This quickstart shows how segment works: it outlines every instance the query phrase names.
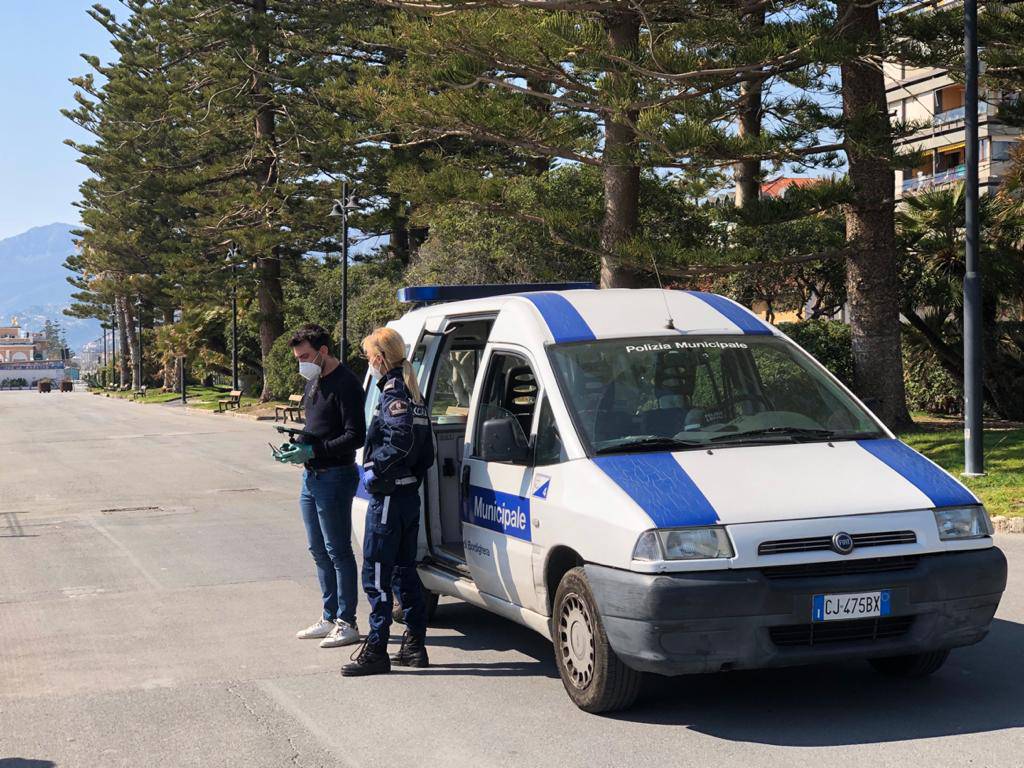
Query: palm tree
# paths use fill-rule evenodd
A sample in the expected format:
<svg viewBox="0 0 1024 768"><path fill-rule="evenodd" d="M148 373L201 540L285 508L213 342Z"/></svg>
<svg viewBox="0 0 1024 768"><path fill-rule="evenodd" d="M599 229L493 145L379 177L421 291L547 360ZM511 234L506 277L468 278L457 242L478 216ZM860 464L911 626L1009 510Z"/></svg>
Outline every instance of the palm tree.
<svg viewBox="0 0 1024 768"><path fill-rule="evenodd" d="M926 344L934 351L943 367L957 380L963 379L962 299L965 245L965 190L962 183L950 188L931 191L906 198L897 214L897 230L901 254L902 316L913 331L909 336L911 343ZM1019 303L1024 295L1024 261L1018 248L1013 247L1013 233L1022 232L1023 218L1011 215L1003 204L990 195L980 199L981 259L983 266L984 383L986 403L1004 418L1024 419L1024 351L1019 323L1007 317L1007 308Z"/></svg>

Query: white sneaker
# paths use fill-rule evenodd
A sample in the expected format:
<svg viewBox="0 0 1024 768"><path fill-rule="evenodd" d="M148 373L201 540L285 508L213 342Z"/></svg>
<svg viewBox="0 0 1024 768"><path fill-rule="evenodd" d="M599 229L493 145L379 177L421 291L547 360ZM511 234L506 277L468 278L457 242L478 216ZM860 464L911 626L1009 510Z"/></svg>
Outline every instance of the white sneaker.
<svg viewBox="0 0 1024 768"><path fill-rule="evenodd" d="M360 634L357 627L339 619L331 632L320 643L320 648L330 648L343 646L358 643L360 640Z"/></svg>
<svg viewBox="0 0 1024 768"><path fill-rule="evenodd" d="M334 622L321 618L318 622L296 633L296 639L317 639L327 637L335 628Z"/></svg>

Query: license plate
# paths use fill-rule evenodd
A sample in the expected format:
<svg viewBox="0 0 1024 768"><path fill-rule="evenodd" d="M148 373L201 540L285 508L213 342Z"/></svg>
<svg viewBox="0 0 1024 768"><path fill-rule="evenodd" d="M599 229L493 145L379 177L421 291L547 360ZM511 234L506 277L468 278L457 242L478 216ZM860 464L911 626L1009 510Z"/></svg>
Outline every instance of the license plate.
<svg viewBox="0 0 1024 768"><path fill-rule="evenodd" d="M891 614L890 589L872 592L839 594L815 594L812 599L812 621L817 622L886 616Z"/></svg>

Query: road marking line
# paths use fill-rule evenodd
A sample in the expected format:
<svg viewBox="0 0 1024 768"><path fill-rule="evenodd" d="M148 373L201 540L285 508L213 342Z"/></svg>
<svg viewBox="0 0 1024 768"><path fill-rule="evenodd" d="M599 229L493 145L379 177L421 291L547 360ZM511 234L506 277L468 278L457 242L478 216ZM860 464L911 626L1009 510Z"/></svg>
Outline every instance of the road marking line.
<svg viewBox="0 0 1024 768"><path fill-rule="evenodd" d="M163 588L159 581L155 578L136 556L120 541L115 537L93 517L87 515L85 518L94 529L108 540L125 555L143 576L154 590L162 590Z"/></svg>
<svg viewBox="0 0 1024 768"><path fill-rule="evenodd" d="M259 689L265 693L287 713L320 741L322 746L331 751L335 758L350 768L362 768L359 764L349 759L347 753L352 747L351 742L343 742L332 733L315 722L298 704L294 698L269 679L261 679L253 681Z"/></svg>

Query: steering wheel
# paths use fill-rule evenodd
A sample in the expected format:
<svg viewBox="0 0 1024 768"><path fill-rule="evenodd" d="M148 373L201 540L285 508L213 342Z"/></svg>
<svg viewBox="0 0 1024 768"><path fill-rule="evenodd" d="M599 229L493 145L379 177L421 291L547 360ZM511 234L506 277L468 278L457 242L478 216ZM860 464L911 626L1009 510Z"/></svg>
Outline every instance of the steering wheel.
<svg viewBox="0 0 1024 768"><path fill-rule="evenodd" d="M723 402L723 406L732 409L737 403L744 402L749 402L755 405L761 406L758 410L771 410L771 405L763 394L741 393L729 397Z"/></svg>

